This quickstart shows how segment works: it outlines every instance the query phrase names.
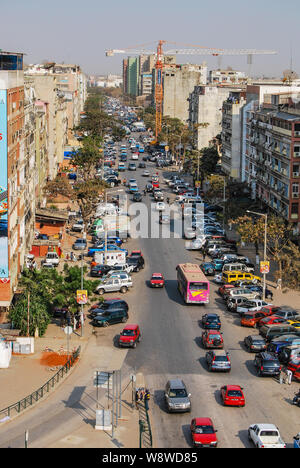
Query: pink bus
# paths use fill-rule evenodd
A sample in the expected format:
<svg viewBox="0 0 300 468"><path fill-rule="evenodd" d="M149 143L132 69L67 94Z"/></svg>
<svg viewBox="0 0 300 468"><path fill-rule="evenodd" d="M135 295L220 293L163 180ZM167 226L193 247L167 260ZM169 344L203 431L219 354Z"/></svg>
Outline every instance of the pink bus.
<svg viewBox="0 0 300 468"><path fill-rule="evenodd" d="M186 304L208 304L209 302L210 284L206 277L198 265L189 263L184 264L179 264L176 269L177 271L177 276L178 288Z"/></svg>

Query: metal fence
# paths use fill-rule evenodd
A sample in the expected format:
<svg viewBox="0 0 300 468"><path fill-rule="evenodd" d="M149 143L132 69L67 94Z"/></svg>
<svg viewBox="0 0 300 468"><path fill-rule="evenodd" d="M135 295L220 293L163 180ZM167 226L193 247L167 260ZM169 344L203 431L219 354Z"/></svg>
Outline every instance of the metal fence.
<svg viewBox="0 0 300 468"><path fill-rule="evenodd" d="M44 397L70 370L79 356L80 355L81 347L79 346L76 351L73 352L70 358L63 367L61 367L55 375L50 379L41 387L37 390L21 400L11 405L4 409L0 410L0 419L9 418L15 414L15 413L20 414L22 411L31 406Z"/></svg>

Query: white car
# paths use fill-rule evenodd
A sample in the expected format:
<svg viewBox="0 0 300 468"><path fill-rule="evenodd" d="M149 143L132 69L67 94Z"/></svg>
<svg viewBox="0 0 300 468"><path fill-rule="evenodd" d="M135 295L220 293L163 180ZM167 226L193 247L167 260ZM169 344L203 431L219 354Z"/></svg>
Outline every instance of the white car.
<svg viewBox="0 0 300 468"><path fill-rule="evenodd" d="M185 243L185 248L188 250L200 250L203 246L205 243L205 239L203 238L197 238L192 241L188 242Z"/></svg>
<svg viewBox="0 0 300 468"><path fill-rule="evenodd" d="M134 153L133 152L131 159L134 160L138 160L139 158L138 154Z"/></svg>
<svg viewBox="0 0 300 468"><path fill-rule="evenodd" d="M150 172L147 170L145 170L142 174L143 177L149 177L150 176Z"/></svg>
<svg viewBox="0 0 300 468"><path fill-rule="evenodd" d="M252 424L248 429L248 437L249 441L253 442L256 448L286 448L286 445L282 439L279 430L275 425L271 424Z"/></svg>
<svg viewBox="0 0 300 468"><path fill-rule="evenodd" d="M214 281L214 282L218 284L222 284L223 283L222 274L217 274L216 276L215 274Z"/></svg>
<svg viewBox="0 0 300 468"><path fill-rule="evenodd" d="M162 202L157 202L156 205L156 211L164 211L165 209L165 204Z"/></svg>
<svg viewBox="0 0 300 468"><path fill-rule="evenodd" d="M273 305L271 304L259 299L255 299L250 301L249 302L237 307L237 313L243 314L244 313L251 312L255 312L261 310L261 308L267 306L269 306Z"/></svg>

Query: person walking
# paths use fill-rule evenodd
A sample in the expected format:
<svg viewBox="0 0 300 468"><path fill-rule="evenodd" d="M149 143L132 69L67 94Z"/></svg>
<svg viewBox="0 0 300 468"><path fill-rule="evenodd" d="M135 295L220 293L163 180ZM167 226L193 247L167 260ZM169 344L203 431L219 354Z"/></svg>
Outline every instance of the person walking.
<svg viewBox="0 0 300 468"><path fill-rule="evenodd" d="M135 392L135 401L136 409L138 409L139 397L139 392L137 389Z"/></svg>
<svg viewBox="0 0 300 468"><path fill-rule="evenodd" d="M72 263L74 260L74 255L72 250L70 253L70 259Z"/></svg>
<svg viewBox="0 0 300 468"><path fill-rule="evenodd" d="M206 259L206 250L204 246L202 249L202 253L203 261L204 263Z"/></svg>
<svg viewBox="0 0 300 468"><path fill-rule="evenodd" d="M148 389L146 389L144 396L145 408L148 412L149 408L150 393Z"/></svg>

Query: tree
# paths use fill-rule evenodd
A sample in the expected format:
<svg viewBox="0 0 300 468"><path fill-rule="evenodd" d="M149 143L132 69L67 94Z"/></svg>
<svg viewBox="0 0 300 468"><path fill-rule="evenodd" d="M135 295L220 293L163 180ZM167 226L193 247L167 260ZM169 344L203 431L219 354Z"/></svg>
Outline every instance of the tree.
<svg viewBox="0 0 300 468"><path fill-rule="evenodd" d="M88 180L84 180L81 182L77 182L74 186L74 198L77 202L80 208L81 212L85 225L88 225L91 217L92 217L99 202L99 198L103 193L106 186L105 182L100 181L97 179L92 179Z"/></svg>
<svg viewBox="0 0 300 468"><path fill-rule="evenodd" d="M101 158L100 148L101 144L101 139L98 137L100 136L94 137L89 136L84 138L82 142L82 146L73 152L71 162L72 160L72 165L76 166L80 173L81 178L85 181L90 179L95 178L96 172L96 167L99 162Z"/></svg>
<svg viewBox="0 0 300 468"><path fill-rule="evenodd" d="M294 242L289 241L282 254L282 264L283 268L282 275L282 279L286 285L288 285L290 289L300 289L300 250L298 246L293 243Z"/></svg>
<svg viewBox="0 0 300 468"><path fill-rule="evenodd" d="M45 333L50 322L51 322L51 318L47 310L47 304L45 304L39 295L35 294L30 294L29 313L29 335L34 337L36 329L38 328L39 336L43 336ZM27 335L28 311L28 294L22 294L18 299L16 303L12 308L10 312L9 317L15 329L20 329L22 336Z"/></svg>
<svg viewBox="0 0 300 468"><path fill-rule="evenodd" d="M267 226L267 255L277 263L278 269L276 273L277 278L282 279L284 261L288 246L290 245L290 238L292 231L291 226L287 226L282 218L273 215L268 217ZM248 216L242 216L233 221L233 223L236 227L242 241L246 243L254 243L258 252L258 245L264 242L265 232L265 217L260 217L254 219Z"/></svg>
<svg viewBox="0 0 300 468"><path fill-rule="evenodd" d="M59 196L63 196L67 198L71 198L73 194L72 188L66 178L61 176L57 176L53 181L48 181L45 186L43 190L45 195L51 199L55 199Z"/></svg>

